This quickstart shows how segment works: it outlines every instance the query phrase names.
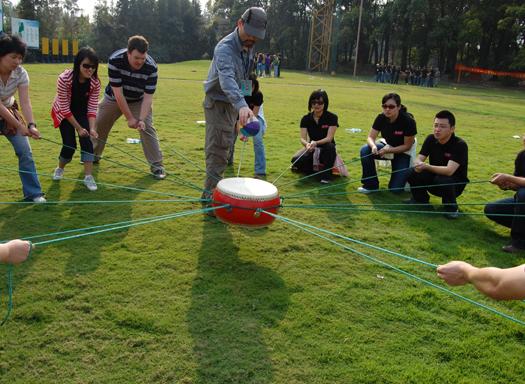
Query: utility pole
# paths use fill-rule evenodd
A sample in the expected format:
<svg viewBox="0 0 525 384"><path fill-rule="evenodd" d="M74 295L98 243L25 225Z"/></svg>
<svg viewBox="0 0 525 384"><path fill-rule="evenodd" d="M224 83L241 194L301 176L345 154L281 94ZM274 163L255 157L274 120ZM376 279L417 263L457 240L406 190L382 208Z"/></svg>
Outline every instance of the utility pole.
<svg viewBox="0 0 525 384"><path fill-rule="evenodd" d="M358 57L360 38L361 26L362 16L363 4L363 0L360 1L360 6L358 24L358 28L356 46L355 56L354 67L353 76L355 77L357 74L357 69Z"/></svg>

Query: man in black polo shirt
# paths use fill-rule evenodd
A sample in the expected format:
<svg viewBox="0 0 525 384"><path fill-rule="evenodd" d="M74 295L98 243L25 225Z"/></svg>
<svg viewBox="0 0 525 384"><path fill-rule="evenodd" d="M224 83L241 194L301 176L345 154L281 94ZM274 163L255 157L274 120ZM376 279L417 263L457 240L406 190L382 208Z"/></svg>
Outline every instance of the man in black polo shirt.
<svg viewBox="0 0 525 384"><path fill-rule="evenodd" d="M408 180L411 187L412 199L407 203L429 203L429 192L434 195L442 197L442 201L446 212L445 216L450 219L458 218L459 214L456 198L462 193L469 180L467 176L468 158L468 147L465 141L455 135L455 116L450 112L445 110L436 114L434 122L434 133L428 136L425 140L415 163L413 171ZM424 162L428 156L429 164Z"/></svg>
<svg viewBox="0 0 525 384"><path fill-rule="evenodd" d="M163 158L156 131L153 126L152 111L152 101L157 82L157 65L153 58L147 54L149 44L143 36L131 36L128 41L128 47L116 51L109 57L108 66L109 83L106 88L103 101L99 105L97 120L97 131L99 139L94 145L94 153L97 159L102 155L109 133L115 122L121 115L125 116L129 128L137 129L140 134L143 150L146 158L149 163L153 176L157 179L164 179L166 175L162 162Z"/></svg>

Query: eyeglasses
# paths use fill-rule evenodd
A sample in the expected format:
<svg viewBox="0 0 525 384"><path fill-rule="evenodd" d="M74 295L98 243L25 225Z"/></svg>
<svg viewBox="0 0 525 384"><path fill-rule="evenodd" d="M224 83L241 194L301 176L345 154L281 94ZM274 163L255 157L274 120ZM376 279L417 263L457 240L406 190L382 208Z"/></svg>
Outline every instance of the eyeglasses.
<svg viewBox="0 0 525 384"><path fill-rule="evenodd" d="M312 105L324 105L324 101L318 100L314 100L316 101L312 101Z"/></svg>
<svg viewBox="0 0 525 384"><path fill-rule="evenodd" d="M382 108L385 109L395 109L397 106L398 105L388 104L382 104Z"/></svg>
<svg viewBox="0 0 525 384"><path fill-rule="evenodd" d="M83 66L82 67L86 69L91 69L95 70L97 66L94 64L89 64L85 63L81 65Z"/></svg>

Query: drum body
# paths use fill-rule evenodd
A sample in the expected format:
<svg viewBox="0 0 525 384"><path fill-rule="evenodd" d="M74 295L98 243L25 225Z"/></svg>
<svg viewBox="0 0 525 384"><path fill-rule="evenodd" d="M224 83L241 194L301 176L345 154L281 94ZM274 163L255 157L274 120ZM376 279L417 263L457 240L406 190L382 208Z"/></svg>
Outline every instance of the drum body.
<svg viewBox="0 0 525 384"><path fill-rule="evenodd" d="M263 180L248 178L238 178L231 178L223 179L218 183L213 195L213 206L217 206L228 205L228 207L216 209L215 211L216 217L225 223L249 227L264 227L269 225L274 221L274 217L260 211L263 210L276 214L280 205L280 199L277 188L272 184Z"/></svg>

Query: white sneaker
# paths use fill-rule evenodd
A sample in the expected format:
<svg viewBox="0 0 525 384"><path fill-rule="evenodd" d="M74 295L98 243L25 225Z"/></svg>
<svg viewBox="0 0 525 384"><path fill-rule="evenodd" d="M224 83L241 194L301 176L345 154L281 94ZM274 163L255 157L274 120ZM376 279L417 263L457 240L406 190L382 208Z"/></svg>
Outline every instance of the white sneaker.
<svg viewBox="0 0 525 384"><path fill-rule="evenodd" d="M34 198L33 197L32 201L37 204L39 204L46 203L47 201L45 197L43 196L39 196Z"/></svg>
<svg viewBox="0 0 525 384"><path fill-rule="evenodd" d="M373 192L373 190L370 190L365 188L361 186L357 188L357 192L364 194L368 194Z"/></svg>
<svg viewBox="0 0 525 384"><path fill-rule="evenodd" d="M56 181L62 179L64 174L64 169L59 167L57 167L54 171L54 173L52 179Z"/></svg>
<svg viewBox="0 0 525 384"><path fill-rule="evenodd" d="M87 188L91 191L96 191L98 188L96 183L92 175L86 175L84 179L84 183Z"/></svg>

